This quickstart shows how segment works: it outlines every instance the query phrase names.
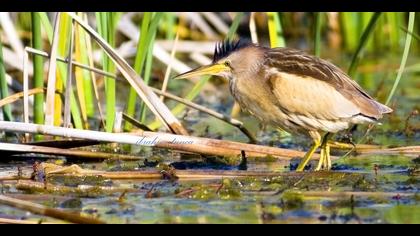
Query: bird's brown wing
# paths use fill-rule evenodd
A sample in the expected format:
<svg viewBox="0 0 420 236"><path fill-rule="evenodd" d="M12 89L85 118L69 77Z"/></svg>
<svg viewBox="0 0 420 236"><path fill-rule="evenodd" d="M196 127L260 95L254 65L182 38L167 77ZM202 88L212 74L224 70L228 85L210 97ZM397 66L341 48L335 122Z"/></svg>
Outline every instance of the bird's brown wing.
<svg viewBox="0 0 420 236"><path fill-rule="evenodd" d="M305 93L309 94L312 93L313 97L306 98L315 100L323 98L325 104L333 105L333 102L326 102L330 99L338 99L334 104L337 106L349 107L341 109L333 107L328 109L342 110L344 117L357 110L359 114L376 119L381 118L383 113L388 113L392 111L390 108L377 102L370 96L355 82L346 75L342 70L331 63L322 59L310 55L298 50L287 48L275 48L267 51L266 56L265 63L268 68L272 68L272 73L266 75L271 78L267 82L275 89L280 89L281 80L274 74L281 73L294 75L302 78L306 78L305 83L300 85L306 87ZM314 81L321 81L328 85L345 98L349 102L353 104L358 109L354 109L349 105L338 98L336 93L326 87L321 90L311 89L312 86L317 86L321 89L322 85ZM316 102L306 101L311 104ZM333 116L341 114L329 114Z"/></svg>

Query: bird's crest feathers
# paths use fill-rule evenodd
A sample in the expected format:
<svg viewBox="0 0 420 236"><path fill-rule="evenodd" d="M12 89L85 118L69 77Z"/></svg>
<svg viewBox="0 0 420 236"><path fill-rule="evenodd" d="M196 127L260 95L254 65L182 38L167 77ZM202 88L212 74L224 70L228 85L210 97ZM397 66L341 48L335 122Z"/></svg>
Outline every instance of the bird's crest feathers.
<svg viewBox="0 0 420 236"><path fill-rule="evenodd" d="M213 63L217 62L219 60L228 56L232 53L242 48L243 48L254 45L253 43L247 40L241 40L225 40L216 44L216 45L213 58Z"/></svg>

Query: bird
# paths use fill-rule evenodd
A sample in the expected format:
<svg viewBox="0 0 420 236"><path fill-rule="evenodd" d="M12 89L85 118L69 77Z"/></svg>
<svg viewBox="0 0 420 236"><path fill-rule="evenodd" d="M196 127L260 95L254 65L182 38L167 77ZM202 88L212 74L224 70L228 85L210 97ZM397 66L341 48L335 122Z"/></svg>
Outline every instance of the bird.
<svg viewBox="0 0 420 236"><path fill-rule="evenodd" d="M202 66L178 75L173 79L188 79L206 75L219 76L228 80L230 92L243 111L247 111L265 125L270 125L290 133L307 135L314 141L295 170L299 172L304 171L306 166L315 152L320 148L320 159L314 170L330 170L332 166L331 161L329 140L335 133L347 129L355 124L378 124L383 115L394 111L387 106L376 101L342 70L331 62L309 54L301 50L287 47L278 47L272 48L252 43L248 40L239 39L235 40L226 40L216 43L212 62L208 65Z"/></svg>

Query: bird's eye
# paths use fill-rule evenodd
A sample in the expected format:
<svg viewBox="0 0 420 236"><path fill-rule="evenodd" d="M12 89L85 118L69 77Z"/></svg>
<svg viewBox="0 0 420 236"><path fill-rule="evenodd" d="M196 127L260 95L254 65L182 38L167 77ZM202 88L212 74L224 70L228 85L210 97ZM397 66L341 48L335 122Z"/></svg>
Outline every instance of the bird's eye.
<svg viewBox="0 0 420 236"><path fill-rule="evenodd" d="M225 61L224 64L226 67L231 67L230 61Z"/></svg>

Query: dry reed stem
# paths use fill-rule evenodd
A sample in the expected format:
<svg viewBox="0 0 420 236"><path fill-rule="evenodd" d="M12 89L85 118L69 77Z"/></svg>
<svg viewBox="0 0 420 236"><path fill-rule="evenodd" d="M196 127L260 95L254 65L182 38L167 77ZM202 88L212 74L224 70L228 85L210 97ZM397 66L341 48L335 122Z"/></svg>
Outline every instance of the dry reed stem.
<svg viewBox="0 0 420 236"><path fill-rule="evenodd" d="M190 152L207 155L226 156L240 156L243 150L248 157L263 157L272 156L279 159L288 160L294 157L300 157L304 155L304 152L300 151L242 143L237 142L196 137L146 131L139 131L140 136L123 133L109 133L96 131L72 129L60 127L32 124L27 124L15 122L0 121L0 130L15 132L26 132L36 134L40 134L72 138L93 140L105 142L115 142L125 144L131 144L148 146L152 146L180 151ZM156 140L156 144L145 144L144 139L151 141ZM315 155L315 158L319 158L319 155Z"/></svg>

